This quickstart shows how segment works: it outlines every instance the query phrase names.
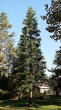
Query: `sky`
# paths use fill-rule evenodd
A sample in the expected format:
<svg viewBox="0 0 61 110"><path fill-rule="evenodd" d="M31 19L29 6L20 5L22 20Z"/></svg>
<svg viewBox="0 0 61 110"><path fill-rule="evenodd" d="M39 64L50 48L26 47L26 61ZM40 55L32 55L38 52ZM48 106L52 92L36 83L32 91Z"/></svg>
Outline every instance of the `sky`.
<svg viewBox="0 0 61 110"><path fill-rule="evenodd" d="M48 4L50 7L51 3L51 0L0 0L0 13L3 12L7 13L9 23L12 24L12 30L11 28L10 32L15 32L15 38L14 36L15 41L14 46L17 46L18 42L20 38L20 36L22 32L23 24L22 25L23 19L27 18L26 17L26 14L29 7L29 6L33 6L31 7L35 10L33 11L36 11L36 15L38 22L38 27L41 32L40 35L42 40L41 41L41 49L43 53L44 58L45 56L45 60L47 63L47 69L52 69L50 68L54 67L53 62L53 60L55 56L56 51L58 50L60 45L61 45L59 40L58 42L57 40L57 42L52 39L48 36L52 35L48 32L47 32L45 28L47 27L46 21L41 19L41 17L39 16L47 14L46 13L45 8L45 4ZM46 72L46 73L49 77L51 74L53 73L51 73L47 71Z"/></svg>

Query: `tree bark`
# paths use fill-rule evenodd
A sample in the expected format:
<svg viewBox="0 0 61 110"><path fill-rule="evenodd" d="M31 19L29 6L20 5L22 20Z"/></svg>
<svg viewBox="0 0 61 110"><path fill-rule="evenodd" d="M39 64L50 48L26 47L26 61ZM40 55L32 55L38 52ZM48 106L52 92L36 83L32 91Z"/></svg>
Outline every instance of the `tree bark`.
<svg viewBox="0 0 61 110"><path fill-rule="evenodd" d="M29 107L32 107L32 90L30 90L29 95Z"/></svg>
<svg viewBox="0 0 61 110"><path fill-rule="evenodd" d="M2 52L2 39L1 37L1 42L0 53L0 89L1 87L1 75L2 63L1 64L2 58L1 60Z"/></svg>
<svg viewBox="0 0 61 110"><path fill-rule="evenodd" d="M51 4L53 1L54 0L51 0Z"/></svg>
<svg viewBox="0 0 61 110"><path fill-rule="evenodd" d="M60 95L59 94L59 86L56 91L56 96Z"/></svg>
<svg viewBox="0 0 61 110"><path fill-rule="evenodd" d="M32 107L32 81L31 81L29 94L29 107Z"/></svg>

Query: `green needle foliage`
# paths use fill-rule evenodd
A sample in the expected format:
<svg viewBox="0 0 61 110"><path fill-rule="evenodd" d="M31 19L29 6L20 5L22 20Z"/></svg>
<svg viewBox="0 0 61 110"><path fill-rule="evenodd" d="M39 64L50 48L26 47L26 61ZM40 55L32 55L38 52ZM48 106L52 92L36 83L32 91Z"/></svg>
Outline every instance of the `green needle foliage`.
<svg viewBox="0 0 61 110"><path fill-rule="evenodd" d="M54 62L53 62L56 66L56 67L53 72L55 71L55 76L59 78L60 76L61 78L61 47L60 50L57 51L55 57Z"/></svg>
<svg viewBox="0 0 61 110"><path fill-rule="evenodd" d="M22 87L22 91L25 90L23 91L28 91L29 93L29 89L32 90L32 85L34 82L37 83L43 79L45 70L46 68L46 61L45 63L44 58L41 51L40 46L40 40L41 42L40 34L40 30L38 29L38 25L35 15L35 11L31 8L33 7L29 7L29 8L26 15L26 19L23 20L24 27L22 29L22 35L20 36L20 40L19 40L17 52L18 56L15 67L15 70L14 70L16 74L17 81L19 81L16 83L20 84L17 86Z"/></svg>
<svg viewBox="0 0 61 110"><path fill-rule="evenodd" d="M60 50L56 51L56 54L53 62L55 64L55 68L52 68L51 72L54 74L51 76L51 78L50 78L52 82L54 87L56 86L56 90L59 90L58 88L61 88L61 47ZM53 82L54 82L54 83ZM58 92L58 91L57 91ZM57 93L58 94L58 93Z"/></svg>
<svg viewBox="0 0 61 110"><path fill-rule="evenodd" d="M14 50L13 43L14 45L13 41L14 41L12 37L14 36L14 32L10 34L9 35L9 30L7 29L9 29L13 26L10 24L9 23L7 19L6 13L2 12L0 15L0 77L1 79L1 74L8 74L8 77L12 67L12 61L14 56L15 57L16 56ZM1 81L0 83L1 85Z"/></svg>
<svg viewBox="0 0 61 110"><path fill-rule="evenodd" d="M45 16L41 16L43 20L46 20L46 22L48 25L49 26L45 29L49 32L52 33L52 37L51 35L50 37L57 41L58 40L60 40L61 38L61 0L53 0L52 4L51 5L49 9L48 4L46 4L46 9L45 7L46 13L46 15Z"/></svg>

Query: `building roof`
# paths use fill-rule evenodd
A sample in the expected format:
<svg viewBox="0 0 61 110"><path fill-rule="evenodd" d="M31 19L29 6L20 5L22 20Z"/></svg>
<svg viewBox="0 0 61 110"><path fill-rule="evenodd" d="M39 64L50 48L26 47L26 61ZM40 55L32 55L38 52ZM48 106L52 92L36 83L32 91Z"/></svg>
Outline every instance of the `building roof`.
<svg viewBox="0 0 61 110"><path fill-rule="evenodd" d="M41 89L49 89L50 87L41 86L37 86Z"/></svg>

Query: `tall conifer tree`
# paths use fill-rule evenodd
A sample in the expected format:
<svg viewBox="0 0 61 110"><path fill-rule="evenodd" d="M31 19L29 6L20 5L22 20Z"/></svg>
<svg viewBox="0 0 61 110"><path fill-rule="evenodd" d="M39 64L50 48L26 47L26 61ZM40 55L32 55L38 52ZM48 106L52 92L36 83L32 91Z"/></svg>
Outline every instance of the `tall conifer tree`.
<svg viewBox="0 0 61 110"><path fill-rule="evenodd" d="M13 26L10 24L9 23L7 19L6 13L2 12L0 15L0 77L1 79L1 74L3 69L5 71L9 69L8 63L9 63L7 59L8 59L8 56L6 55L10 54L13 55L14 54L13 49L14 48L13 45L13 39L12 38L14 34L13 32L10 36L9 33L8 29L9 29ZM9 51L10 51L10 52L9 53Z"/></svg>
<svg viewBox="0 0 61 110"><path fill-rule="evenodd" d="M40 30L38 29L38 25L35 15L35 11L31 8L33 7L29 7L29 8L26 15L26 19L24 19L23 24L24 24L24 28L22 28L22 35L20 36L20 40L18 44L18 53L19 59L18 64L19 64L17 68L17 72L18 70L20 74L19 77L20 79L22 76L22 82L23 80L22 84L24 84L28 86L29 84L29 105L31 108L32 104L32 83L37 81L38 82L39 82L44 74L44 73L46 66L46 62L44 60L44 56L43 58L42 53L40 49L40 40L41 42L40 34Z"/></svg>
<svg viewBox="0 0 61 110"><path fill-rule="evenodd" d="M53 34L50 36L50 37L57 41L57 40L61 40L61 0L52 0L51 6L49 8L47 3L46 5L46 9L45 7L46 13L46 15L44 16L40 16L44 19L42 20L46 20L46 22L48 25L49 26L45 29L49 32Z"/></svg>

